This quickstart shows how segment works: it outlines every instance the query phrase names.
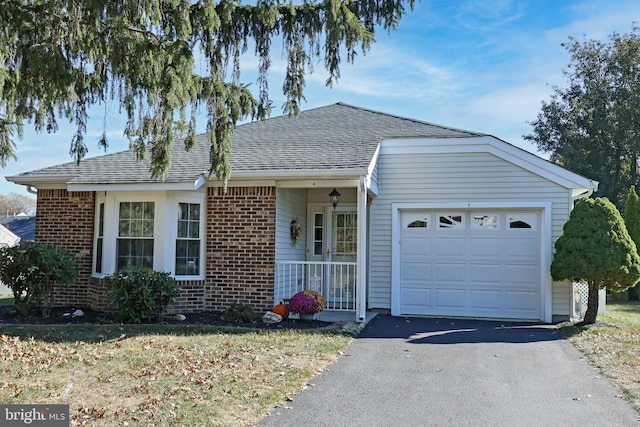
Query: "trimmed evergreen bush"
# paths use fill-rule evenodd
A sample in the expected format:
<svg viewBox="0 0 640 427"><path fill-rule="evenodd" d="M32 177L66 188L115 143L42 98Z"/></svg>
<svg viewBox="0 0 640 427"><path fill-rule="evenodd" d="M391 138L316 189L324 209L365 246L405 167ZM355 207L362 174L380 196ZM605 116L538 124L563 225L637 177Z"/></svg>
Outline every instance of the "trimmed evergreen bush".
<svg viewBox="0 0 640 427"><path fill-rule="evenodd" d="M589 284L588 304L584 320L585 325L595 323L597 315L598 301L598 289L603 288L616 292L622 291L636 284L640 279L640 257L617 208L606 198L585 198L577 203L563 229L563 234L555 243L555 252L551 266L551 274L554 280L566 280L583 281Z"/></svg>
<svg viewBox="0 0 640 427"><path fill-rule="evenodd" d="M631 186L629 195L625 204L624 219L626 227L632 239L636 243L636 248L640 247L640 199L637 194L635 186ZM629 301L636 301L640 299L640 284L636 284L635 286L629 288L627 295Z"/></svg>

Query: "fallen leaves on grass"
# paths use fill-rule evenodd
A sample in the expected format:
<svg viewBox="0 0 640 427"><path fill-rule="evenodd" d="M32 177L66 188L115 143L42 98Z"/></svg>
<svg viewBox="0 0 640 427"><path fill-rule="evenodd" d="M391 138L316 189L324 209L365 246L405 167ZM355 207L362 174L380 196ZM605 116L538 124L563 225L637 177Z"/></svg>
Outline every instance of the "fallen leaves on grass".
<svg viewBox="0 0 640 427"><path fill-rule="evenodd" d="M634 303L626 303L624 304L607 304L607 314L603 316L597 324L580 330L570 335L569 339L590 361L593 365L600 369L602 373L612 379L615 384L623 391L634 408L640 413L640 304Z"/></svg>
<svg viewBox="0 0 640 427"><path fill-rule="evenodd" d="M197 333L176 334L168 327L164 334L148 334L136 329L108 331L84 326L83 331L65 331L75 340L64 340L52 329L48 332L38 331L39 338L30 337L24 328L19 333L0 335L0 401L7 403L29 402L70 403L72 425L92 424L98 420L100 424L137 425L244 425L254 423L271 407L297 391L315 374L334 361L350 342L350 338L336 335L288 331L254 332L226 334L203 328ZM84 333L86 339L77 339Z"/></svg>

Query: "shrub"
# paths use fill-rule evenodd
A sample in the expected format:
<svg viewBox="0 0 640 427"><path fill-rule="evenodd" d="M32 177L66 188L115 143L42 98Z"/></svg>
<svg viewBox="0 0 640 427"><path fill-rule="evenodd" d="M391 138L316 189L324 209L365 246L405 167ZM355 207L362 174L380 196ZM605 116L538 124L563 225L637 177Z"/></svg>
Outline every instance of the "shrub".
<svg viewBox="0 0 640 427"><path fill-rule="evenodd" d="M630 236L636 245L636 249L640 248L640 199L638 196L635 186L631 186L629 195L625 204L624 219L625 225ZM640 300L640 285L636 284L635 286L631 287L627 290L628 301L636 301Z"/></svg>
<svg viewBox="0 0 640 427"><path fill-rule="evenodd" d="M60 249L55 244L47 243L22 242L17 246L0 248L0 280L11 289L14 297L14 304L17 311L24 316L28 316L34 307L39 307L41 315L45 317L49 316L51 311L55 304L54 291L55 285L64 285L73 283L76 275L76 264L72 255Z"/></svg>
<svg viewBox="0 0 640 427"><path fill-rule="evenodd" d="M105 277L105 282L111 291L110 298L116 303L118 320L125 323L140 323L150 321L155 318L162 322L167 307L179 293L179 287L176 280L166 272L159 272L141 268L129 268Z"/></svg>
<svg viewBox="0 0 640 427"><path fill-rule="evenodd" d="M238 303L234 303L223 313L223 320L236 324L249 323L254 322L260 319L260 315L256 313L251 305Z"/></svg>
<svg viewBox="0 0 640 427"><path fill-rule="evenodd" d="M640 257L617 208L606 198L587 198L580 200L571 212L569 219L563 227L563 233L555 243L555 252L551 266L551 275L554 280L586 281L589 286L587 309L584 318L584 324L592 324L596 322L599 296L598 291L604 288L613 292L620 292L636 284L640 279Z"/></svg>

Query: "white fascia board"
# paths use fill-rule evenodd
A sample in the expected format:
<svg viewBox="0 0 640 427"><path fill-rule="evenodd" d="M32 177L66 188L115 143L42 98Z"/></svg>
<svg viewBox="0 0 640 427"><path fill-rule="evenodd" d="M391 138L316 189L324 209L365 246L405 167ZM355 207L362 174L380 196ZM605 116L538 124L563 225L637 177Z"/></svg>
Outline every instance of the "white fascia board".
<svg viewBox="0 0 640 427"><path fill-rule="evenodd" d="M295 180L277 181L276 187L281 188L320 188L343 187L347 188L350 187L358 187L360 182L358 177L353 179L344 179L322 180Z"/></svg>
<svg viewBox="0 0 640 427"><path fill-rule="evenodd" d="M339 179L351 177L358 177L367 173L367 169L307 169L285 170L250 171L242 171L232 172L232 180L254 179L265 178L263 179L283 180L295 178L296 179L314 179L316 178Z"/></svg>
<svg viewBox="0 0 640 427"><path fill-rule="evenodd" d="M59 175L47 176L33 176L27 175L25 176L6 176L5 179L10 182L23 185L31 185L36 187L40 186L61 185L66 185L67 183L75 178L75 176L63 176Z"/></svg>
<svg viewBox="0 0 640 427"><path fill-rule="evenodd" d="M169 183L164 182L150 183L129 183L107 184L92 184L88 183L76 184L67 184L67 190L71 192L78 191L106 191L110 192L117 191L196 191L202 187L206 181L205 177L201 176L194 181Z"/></svg>
<svg viewBox="0 0 640 427"><path fill-rule="evenodd" d="M524 150L492 136L482 136L478 137L456 138L432 138L398 139L382 140L381 145L381 154L465 153L489 153L564 187L570 189L597 189L598 182L578 175Z"/></svg>
<svg viewBox="0 0 640 427"><path fill-rule="evenodd" d="M244 180L235 179L228 181L227 188L236 187L276 187L276 180L272 179L248 179ZM205 186L215 188L221 188L224 186L222 181L212 179L207 182Z"/></svg>
<svg viewBox="0 0 640 427"><path fill-rule="evenodd" d="M365 177L366 183L367 189L368 187L369 192L376 196L379 194L377 179L375 182L373 179L373 175L378 162L379 156L380 156L381 142L377 146L371 161L368 167L366 176Z"/></svg>

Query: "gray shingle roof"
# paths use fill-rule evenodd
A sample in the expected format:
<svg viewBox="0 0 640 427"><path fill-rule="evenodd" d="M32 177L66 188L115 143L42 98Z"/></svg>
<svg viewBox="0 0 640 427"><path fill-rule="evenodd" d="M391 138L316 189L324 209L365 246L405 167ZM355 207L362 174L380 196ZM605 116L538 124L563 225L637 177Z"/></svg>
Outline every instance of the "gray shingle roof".
<svg viewBox="0 0 640 427"><path fill-rule="evenodd" d="M361 171L368 167L380 141L384 139L413 138L453 138L482 136L483 134L451 128L337 103L332 105L304 111L297 117L282 116L271 118L263 122L255 122L239 125L232 137L232 153L230 160L232 167L232 178L256 172L266 174L273 173L274 177L286 172L309 170L330 172ZM73 162L32 171L18 175L22 181L29 178L60 177L60 181L78 184L105 184L154 182L150 177L148 157L144 162L136 162L131 150L85 159L78 166ZM171 168L165 182L192 182L209 169L209 150L205 135L198 135L198 146L192 152L186 153L178 141L175 145Z"/></svg>

